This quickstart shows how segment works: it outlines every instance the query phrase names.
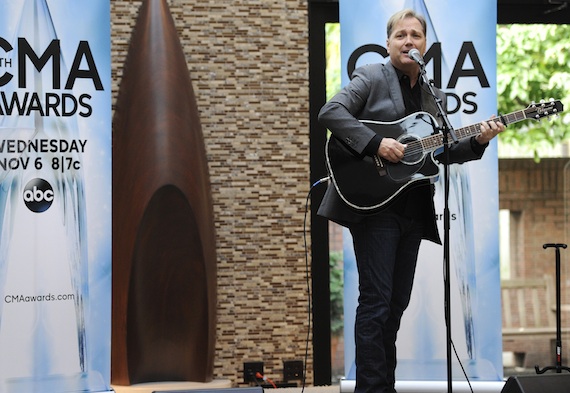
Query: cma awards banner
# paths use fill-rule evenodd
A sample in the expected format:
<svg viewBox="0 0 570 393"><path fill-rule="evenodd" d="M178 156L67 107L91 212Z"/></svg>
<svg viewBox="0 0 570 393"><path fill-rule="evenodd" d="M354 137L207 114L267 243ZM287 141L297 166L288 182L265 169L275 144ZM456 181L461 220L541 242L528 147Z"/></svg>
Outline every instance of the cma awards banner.
<svg viewBox="0 0 570 393"><path fill-rule="evenodd" d="M110 392L111 268L111 103L110 62L110 2L104 1L49 0L1 0L0 8L0 392Z"/></svg>
<svg viewBox="0 0 570 393"><path fill-rule="evenodd" d="M452 125L455 129L478 123L496 113L496 2L491 0L471 2L442 0L340 0L342 83L346 85L354 68L369 63L386 62L386 24L391 14L408 7L424 15L428 23L426 65L428 77L447 94L447 109ZM452 165L450 171L450 199L451 231L450 235L452 340L470 381L499 381L503 378L498 230L498 165L496 141L494 139L481 160L461 165ZM411 304L405 312L397 342L398 354L397 380L447 380L447 347L444 311L443 247L424 240L421 247ZM345 296L345 371L347 380L355 380L354 323L358 292L358 278L349 231L345 230L344 242ZM443 175L436 184L436 204L440 233L443 239ZM453 379L465 381L457 361L453 358Z"/></svg>

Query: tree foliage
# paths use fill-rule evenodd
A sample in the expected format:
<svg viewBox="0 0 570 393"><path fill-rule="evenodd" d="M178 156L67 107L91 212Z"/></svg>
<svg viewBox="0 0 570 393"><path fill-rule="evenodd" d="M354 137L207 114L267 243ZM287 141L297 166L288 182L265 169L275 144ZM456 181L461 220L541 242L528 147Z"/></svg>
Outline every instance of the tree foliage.
<svg viewBox="0 0 570 393"><path fill-rule="evenodd" d="M340 54L340 23L328 23L325 25L326 45L325 51L326 59L326 93L327 101L333 97L340 89L341 83L341 76L340 67L341 63Z"/></svg>
<svg viewBox="0 0 570 393"><path fill-rule="evenodd" d="M343 256L342 252L331 252L329 256L330 280L330 303L331 331L333 335L339 336L343 333L344 323L344 319L343 300L344 296L343 271L342 265L343 261Z"/></svg>
<svg viewBox="0 0 570 393"><path fill-rule="evenodd" d="M500 113L508 113L522 109L530 103L552 98L561 100L566 110L570 110L567 106L570 102L570 25L499 25L497 29L497 81L498 109ZM543 120L539 122L528 121L509 126L506 132L500 135L501 142L518 146L534 153L535 158L539 158L541 149L555 147L570 138L570 116L566 112L553 120Z"/></svg>

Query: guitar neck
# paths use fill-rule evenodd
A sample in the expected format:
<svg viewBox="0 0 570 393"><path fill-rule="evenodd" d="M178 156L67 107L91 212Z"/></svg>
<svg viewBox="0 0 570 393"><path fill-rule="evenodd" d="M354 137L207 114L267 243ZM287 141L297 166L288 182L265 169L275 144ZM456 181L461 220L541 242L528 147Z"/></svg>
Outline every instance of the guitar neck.
<svg viewBox="0 0 570 393"><path fill-rule="evenodd" d="M511 124L525 120L527 118L524 110L519 110L506 115L503 115L495 119L501 121L505 126ZM455 132L458 139L463 139L469 137L478 135L480 132L480 123L479 123L457 129Z"/></svg>
<svg viewBox="0 0 570 393"><path fill-rule="evenodd" d="M480 123L477 123L454 130L457 139L462 140L480 134ZM432 151L436 150L445 145L441 134L437 134L425 138L421 141L425 149ZM512 124L527 119L525 110L519 110L506 115L501 116L495 119L500 121L505 125ZM448 132L448 141L452 140L451 136Z"/></svg>

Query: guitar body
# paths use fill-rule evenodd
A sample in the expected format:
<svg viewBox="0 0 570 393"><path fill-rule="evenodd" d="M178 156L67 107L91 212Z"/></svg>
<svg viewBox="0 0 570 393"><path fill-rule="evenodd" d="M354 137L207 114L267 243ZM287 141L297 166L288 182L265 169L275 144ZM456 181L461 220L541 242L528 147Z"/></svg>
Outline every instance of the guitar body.
<svg viewBox="0 0 570 393"><path fill-rule="evenodd" d="M352 208L365 212L374 212L386 208L403 190L435 180L439 174L439 169L430 152L425 150L422 146L421 140L433 134L437 127L437 123L434 117L426 112L417 112L395 122L382 122L363 120L361 122L383 137L389 137L408 145L404 158L399 163L394 164L376 157L365 156L361 157L354 155L350 150L334 137L328 139L326 149L326 155L327 165L331 179L337 191L343 200Z"/></svg>
<svg viewBox="0 0 570 393"><path fill-rule="evenodd" d="M382 122L362 119L361 122L383 137L393 138L406 145L404 156L400 162L394 164L377 157L359 156L333 136L328 139L325 152L327 167L331 181L342 199L348 206L362 213L375 212L384 209L406 189L435 181L440 172L433 156L444 147L443 133L438 131L438 123L432 115L426 112L417 112L393 122ZM525 109L501 116L496 119L507 125L528 119L537 120L558 114L564 110L561 100L552 100L548 102L532 103ZM461 140L480 134L480 124L473 124L455 130L456 137Z"/></svg>

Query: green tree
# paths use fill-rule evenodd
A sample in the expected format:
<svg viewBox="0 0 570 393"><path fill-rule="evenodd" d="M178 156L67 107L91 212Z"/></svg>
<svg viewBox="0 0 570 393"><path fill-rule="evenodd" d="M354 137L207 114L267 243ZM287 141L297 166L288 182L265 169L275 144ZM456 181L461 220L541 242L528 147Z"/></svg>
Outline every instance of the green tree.
<svg viewBox="0 0 570 393"><path fill-rule="evenodd" d="M497 88L499 113L508 113L522 109L531 103L552 98L561 100L564 106L570 103L570 25L498 25L497 30ZM500 135L501 142L521 147L525 150L533 152L535 159L540 159L540 148L553 147L569 139L570 135L569 117L566 112L553 120L543 120L539 122L526 121L508 127L506 132Z"/></svg>
<svg viewBox="0 0 570 393"><path fill-rule="evenodd" d="M341 69L340 48L340 23L327 23L325 26L325 32L326 42L325 46L326 66L326 93L327 101L333 97L340 89L341 85L341 74L340 67Z"/></svg>
<svg viewBox="0 0 570 393"><path fill-rule="evenodd" d="M330 279L331 325L331 331L334 336L339 336L343 334L344 322L343 295L344 291L343 278L343 256L342 252L331 252L329 256Z"/></svg>

